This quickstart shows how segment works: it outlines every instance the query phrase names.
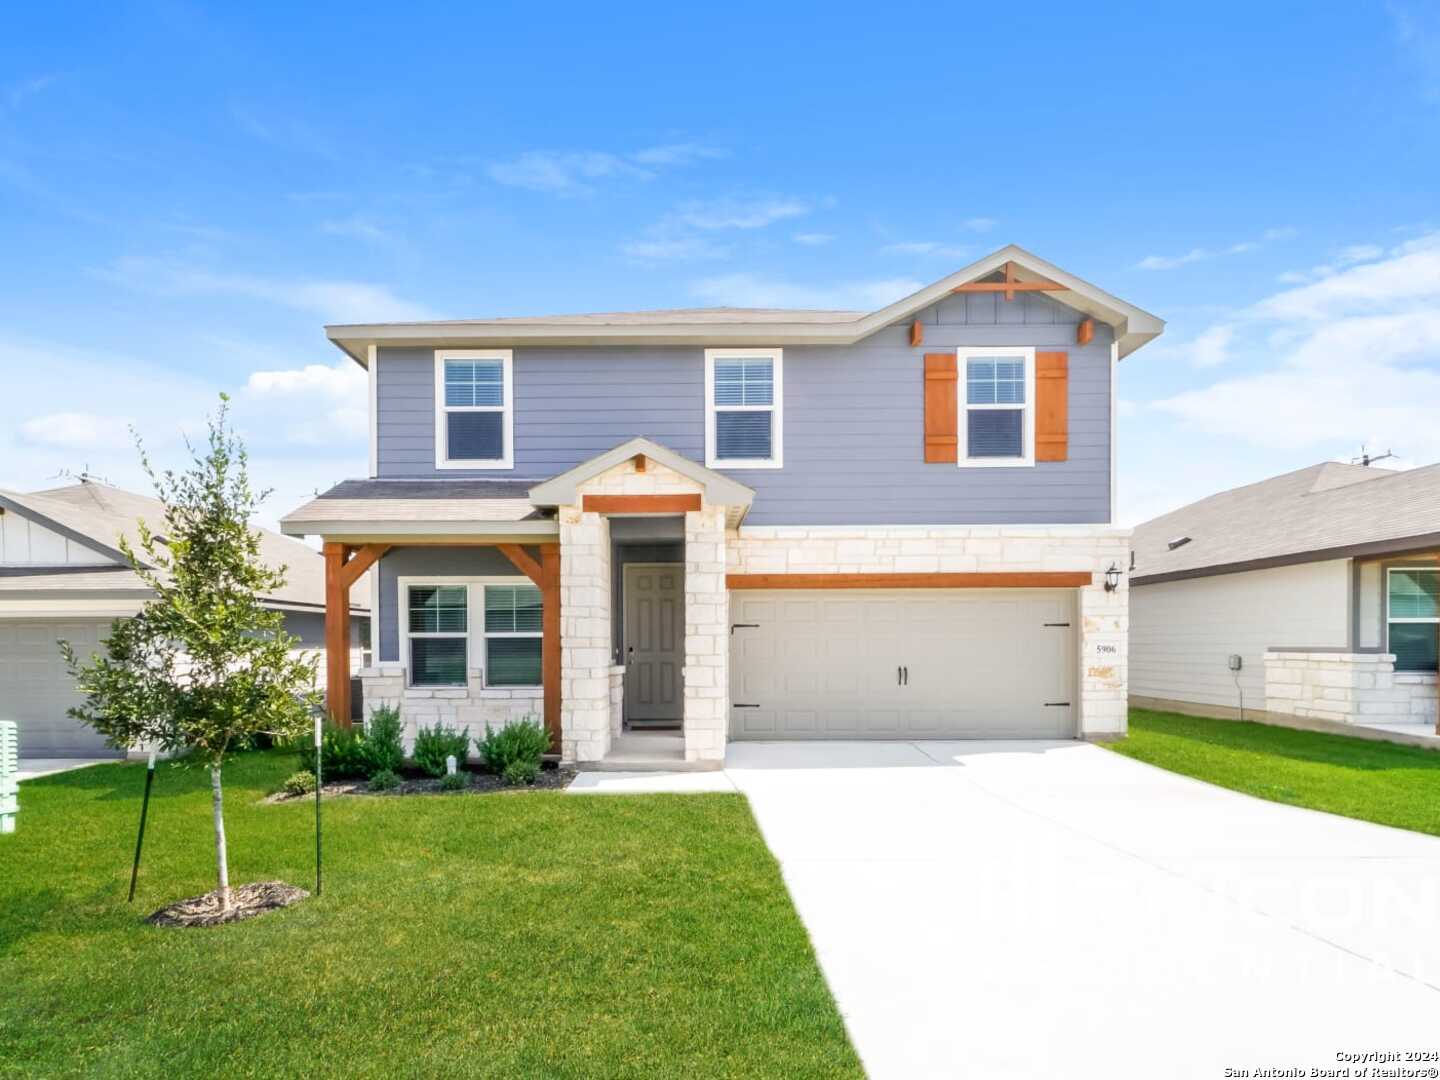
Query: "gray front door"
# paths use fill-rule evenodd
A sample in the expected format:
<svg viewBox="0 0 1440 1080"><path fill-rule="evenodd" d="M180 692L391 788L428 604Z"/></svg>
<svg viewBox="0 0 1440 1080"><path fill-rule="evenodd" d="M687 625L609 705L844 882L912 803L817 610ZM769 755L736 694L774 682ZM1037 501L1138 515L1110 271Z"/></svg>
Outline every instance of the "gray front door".
<svg viewBox="0 0 1440 1080"><path fill-rule="evenodd" d="M682 715L681 666L683 662L684 621L684 570L681 564L627 564L624 568L624 599L625 677L624 714L627 721L681 721Z"/></svg>

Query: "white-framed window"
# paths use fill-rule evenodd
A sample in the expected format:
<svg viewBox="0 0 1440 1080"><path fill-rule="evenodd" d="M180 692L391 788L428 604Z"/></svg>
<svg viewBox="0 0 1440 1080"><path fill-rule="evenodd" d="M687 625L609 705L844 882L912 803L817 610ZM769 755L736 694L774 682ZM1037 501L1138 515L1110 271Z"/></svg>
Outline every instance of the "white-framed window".
<svg viewBox="0 0 1440 1080"><path fill-rule="evenodd" d="M780 468L783 461L783 350L776 348L719 348L705 350L706 406L706 466L729 468Z"/></svg>
<svg viewBox="0 0 1440 1080"><path fill-rule="evenodd" d="M1387 651L1396 655L1395 671L1432 672L1437 671L1437 637L1440 633L1440 568L1426 567L1387 567L1386 595Z"/></svg>
<svg viewBox="0 0 1440 1080"><path fill-rule="evenodd" d="M398 583L402 634L401 657L407 672L407 685L414 688L467 687L472 665L482 668L482 688L538 687L542 685L542 600L539 588L524 578L447 577L443 578L401 578Z"/></svg>
<svg viewBox="0 0 1440 1080"><path fill-rule="evenodd" d="M1033 348L997 347L961 347L957 352L959 385L958 402L958 464L963 467L1030 466L1034 464L1034 429L1035 365Z"/></svg>
<svg viewBox="0 0 1440 1080"><path fill-rule="evenodd" d="M435 354L435 426L436 468L441 469L513 469L513 407L512 350L437 350Z"/></svg>
<svg viewBox="0 0 1440 1080"><path fill-rule="evenodd" d="M402 591L405 598L406 660L410 687L462 687L467 684L469 627L468 588L464 583L407 584Z"/></svg>

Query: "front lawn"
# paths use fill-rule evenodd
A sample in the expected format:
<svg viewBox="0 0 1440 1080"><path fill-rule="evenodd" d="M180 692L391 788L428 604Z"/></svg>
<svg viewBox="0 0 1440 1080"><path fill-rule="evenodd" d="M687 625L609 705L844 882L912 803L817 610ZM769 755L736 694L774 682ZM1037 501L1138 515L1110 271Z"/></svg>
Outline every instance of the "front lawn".
<svg viewBox="0 0 1440 1080"><path fill-rule="evenodd" d="M1266 799L1440 836L1440 751L1253 723L1211 719L1137 709L1129 712L1129 737L1106 745L1110 750L1175 772Z"/></svg>
<svg viewBox="0 0 1440 1080"><path fill-rule="evenodd" d="M333 799L325 803L326 872L324 896L239 924L208 930L152 929L140 919L164 903L214 887L208 780L203 771L159 767L137 903L124 903L144 767L111 764L22 784L19 832L0 838L0 1075L93 1076L491 1075L513 1077L860 1076L860 1070L801 925L743 798L732 795L581 797L553 793ZM249 754L225 770L232 882L278 878L313 889L313 804L258 804L295 766L293 755Z"/></svg>

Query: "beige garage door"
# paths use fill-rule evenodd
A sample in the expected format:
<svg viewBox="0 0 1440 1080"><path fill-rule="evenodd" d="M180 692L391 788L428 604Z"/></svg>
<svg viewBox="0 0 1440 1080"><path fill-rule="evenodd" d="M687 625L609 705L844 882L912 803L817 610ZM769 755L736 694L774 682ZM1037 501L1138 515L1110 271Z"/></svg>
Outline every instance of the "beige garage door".
<svg viewBox="0 0 1440 1080"><path fill-rule="evenodd" d="M1042 590L806 590L731 592L731 736L744 739L1068 738L1074 736L1074 592Z"/></svg>
<svg viewBox="0 0 1440 1080"><path fill-rule="evenodd" d="M94 730L67 716L66 709L81 702L58 651L57 639L69 640L83 657L90 655L109 631L109 620L0 620L0 718L19 722L19 746L22 757L90 757L119 756Z"/></svg>

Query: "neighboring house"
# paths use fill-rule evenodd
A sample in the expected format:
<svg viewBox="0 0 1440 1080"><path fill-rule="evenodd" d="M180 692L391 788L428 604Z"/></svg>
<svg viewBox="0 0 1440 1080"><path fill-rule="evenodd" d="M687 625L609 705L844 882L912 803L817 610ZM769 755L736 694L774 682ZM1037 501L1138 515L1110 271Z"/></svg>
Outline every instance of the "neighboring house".
<svg viewBox="0 0 1440 1080"><path fill-rule="evenodd" d="M1212 496L1135 528L1131 599L1131 704L1225 717L1238 716L1242 691L1247 713L1351 724L1436 725L1437 633L1440 625L1440 464L1402 472L1333 462L1320 464ZM1229 670L1230 655L1240 656L1240 671Z"/></svg>
<svg viewBox="0 0 1440 1080"><path fill-rule="evenodd" d="M98 651L114 619L134 614L153 595L119 550L119 538L124 535L139 554L137 522L141 520L164 541L164 510L159 500L88 480L70 486L32 493L0 492L0 719L18 721L20 753L28 757L106 756L119 753L91 728L65 715L68 708L81 702L56 645L59 639L69 640L83 656ZM272 567L286 566L286 585L265 603L284 612L286 629L300 639L305 652L323 651L325 596L323 563L319 554L301 542L260 529L262 558ZM357 655L362 627L368 632L368 606L354 604Z"/></svg>
<svg viewBox="0 0 1440 1080"><path fill-rule="evenodd" d="M374 565L377 662L361 673L367 701L400 703L409 728L442 720L475 730L525 714L542 715L564 761L718 767L729 739L883 739L1112 736L1124 731L1127 531L1113 526L1115 364L1163 331L1161 320L1015 247L1007 247L877 312L712 309L328 327L329 337L370 375L371 478L347 481L283 518L284 532L322 537L336 592ZM331 708L348 713L337 668ZM335 607L331 632L344 633L344 611Z"/></svg>

